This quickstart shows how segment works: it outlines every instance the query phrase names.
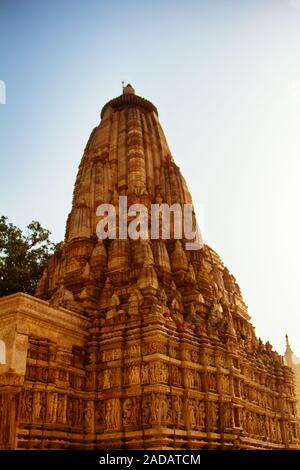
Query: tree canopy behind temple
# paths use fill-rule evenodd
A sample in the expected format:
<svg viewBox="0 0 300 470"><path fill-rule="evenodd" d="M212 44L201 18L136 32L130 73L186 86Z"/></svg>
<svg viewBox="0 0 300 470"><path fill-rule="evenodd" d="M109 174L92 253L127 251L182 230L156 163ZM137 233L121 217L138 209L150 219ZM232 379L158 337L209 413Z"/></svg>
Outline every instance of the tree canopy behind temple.
<svg viewBox="0 0 300 470"><path fill-rule="evenodd" d="M23 292L29 294L33 294L37 283L42 274L43 270L50 255L54 252L57 247L50 239L51 232L46 229L37 221L32 221L23 231L8 221L8 217L0 216L0 297L18 292Z"/></svg>

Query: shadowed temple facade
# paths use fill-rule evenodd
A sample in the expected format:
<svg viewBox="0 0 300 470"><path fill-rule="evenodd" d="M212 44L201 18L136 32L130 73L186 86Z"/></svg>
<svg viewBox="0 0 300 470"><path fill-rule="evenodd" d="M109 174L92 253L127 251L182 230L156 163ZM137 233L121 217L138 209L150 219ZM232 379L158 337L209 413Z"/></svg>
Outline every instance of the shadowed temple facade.
<svg viewBox="0 0 300 470"><path fill-rule="evenodd" d="M293 372L269 344L257 339L238 285L217 254L207 244L198 250L186 250L185 239L99 239L95 231L101 217L96 215L97 207L104 203L112 204L118 213L119 196L127 196L128 205L140 203L150 210L152 204L191 204L191 197L184 179L171 154L159 121L156 106L136 94L129 84L120 96L108 102L101 111L101 123L91 133L80 164L74 191L72 209L68 218L64 245L50 260L38 285L35 297L17 294L0 299L0 449L273 449L298 448L298 430Z"/></svg>

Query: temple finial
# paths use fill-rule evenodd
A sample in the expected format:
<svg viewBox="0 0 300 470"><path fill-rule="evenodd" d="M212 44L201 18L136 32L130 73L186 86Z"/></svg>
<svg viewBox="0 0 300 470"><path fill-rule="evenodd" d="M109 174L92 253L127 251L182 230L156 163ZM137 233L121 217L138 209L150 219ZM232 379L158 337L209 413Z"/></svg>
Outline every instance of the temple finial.
<svg viewBox="0 0 300 470"><path fill-rule="evenodd" d="M123 84L123 94L135 94L135 90L134 89L131 85L131 84L128 83L125 88ZM123 83L124 85L124 82Z"/></svg>

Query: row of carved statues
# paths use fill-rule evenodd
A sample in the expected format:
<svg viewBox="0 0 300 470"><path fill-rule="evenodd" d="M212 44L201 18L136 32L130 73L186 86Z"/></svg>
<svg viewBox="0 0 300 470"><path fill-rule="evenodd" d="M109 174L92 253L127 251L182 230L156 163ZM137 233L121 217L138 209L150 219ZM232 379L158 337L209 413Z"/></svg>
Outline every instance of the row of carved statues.
<svg viewBox="0 0 300 470"><path fill-rule="evenodd" d="M190 430L224 432L238 427L251 437L266 438L273 442L282 442L282 432L288 432L291 440L296 440L296 423L287 424L275 417L254 412L244 407L236 406L230 402L205 401L195 398L159 393L154 393L122 398L109 398L105 400L87 400L61 393L26 390L21 394L19 419L21 423L58 423L65 426L80 427L85 433L121 431L123 427L132 427L156 425L164 425L168 427L184 427ZM2 407L0 415L4 412Z"/></svg>
<svg viewBox="0 0 300 470"><path fill-rule="evenodd" d="M288 401L288 398L279 398L278 394L271 393L252 384L245 382L243 377L214 371L203 371L194 369L182 368L175 364L169 364L162 362L150 362L141 364L133 364L123 367L119 366L115 367L106 367L99 370L95 371L96 379L95 389L99 391L103 391L128 385L143 385L159 383L180 387L186 387L200 391L205 392L209 391L221 394L226 394L246 400L263 408L276 409L280 409L280 407L289 406L291 414L295 416L295 406L293 401ZM26 372L26 379L30 381L45 383L55 383L78 390L86 390L86 381L91 386L87 389L92 389L93 381L87 379L82 371L81 374L70 372L66 369L58 369L28 365Z"/></svg>
<svg viewBox="0 0 300 470"><path fill-rule="evenodd" d="M292 394L292 387L283 377L278 381L274 376L272 379L271 374L276 375L279 364L275 361L264 370L262 370L262 363L257 368L257 364L235 359L218 350L214 351L214 344L209 344L204 346L192 347L186 348L182 341L172 342L167 342L155 341L142 342L144 344L128 343L122 350L119 348L114 348L112 343L109 349L104 349L97 347L93 350L89 350L89 360L90 364L95 364L122 359L136 358L138 361L143 356L159 353L175 359L218 368L235 369L237 373L242 375L261 386L266 386L276 392L282 381L282 387L286 390L279 391L288 393L289 386ZM28 367L37 363L43 369L46 363L50 362L54 363L60 362L63 366L68 367L74 361L75 351L69 351L68 354L57 353L57 345L53 343L45 345L43 341L40 342L36 339L30 338L30 343L28 353ZM49 369L48 373L44 370L39 371L37 379L45 382L54 380L58 371ZM79 366L83 367L85 355L83 352L77 352ZM59 380L67 380L63 377L59 377ZM59 374L66 374L62 369ZM236 350L236 355L241 351ZM49 372L50 376L46 377Z"/></svg>

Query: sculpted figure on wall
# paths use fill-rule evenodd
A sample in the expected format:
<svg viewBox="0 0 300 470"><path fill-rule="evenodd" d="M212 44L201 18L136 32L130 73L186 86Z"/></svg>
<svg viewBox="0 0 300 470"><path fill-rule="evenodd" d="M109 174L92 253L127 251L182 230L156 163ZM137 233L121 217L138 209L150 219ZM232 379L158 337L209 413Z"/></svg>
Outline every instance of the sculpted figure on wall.
<svg viewBox="0 0 300 470"><path fill-rule="evenodd" d="M221 427L223 431L232 427L232 423L231 404L229 403L222 403L221 409L220 413Z"/></svg>
<svg viewBox="0 0 300 470"><path fill-rule="evenodd" d="M75 398L73 401L73 425L78 426L82 424L82 400L78 398Z"/></svg>
<svg viewBox="0 0 300 470"><path fill-rule="evenodd" d="M132 384L136 384L140 383L140 369L139 365L132 365L129 370L129 383Z"/></svg>
<svg viewBox="0 0 300 470"><path fill-rule="evenodd" d="M41 402L41 397L39 392L34 392L33 397L33 419L35 420L39 420L40 416L41 408L42 407Z"/></svg>
<svg viewBox="0 0 300 470"><path fill-rule="evenodd" d="M198 429L198 426L201 430L205 429L206 412L205 411L205 402L201 401L199 402L198 403L196 409L196 425Z"/></svg>
<svg viewBox="0 0 300 470"><path fill-rule="evenodd" d="M179 367L177 365L171 364L170 367L170 382L175 385L181 385L182 381L181 371Z"/></svg>
<svg viewBox="0 0 300 470"><path fill-rule="evenodd" d="M163 394L153 394L152 398L151 407L151 423L155 424L159 424L166 423L168 420L169 403L167 397Z"/></svg>
<svg viewBox="0 0 300 470"><path fill-rule="evenodd" d="M57 415L57 420L62 423L65 422L65 417L66 419L65 412L66 412L65 405L65 396L61 394L58 394L58 398Z"/></svg>
<svg viewBox="0 0 300 470"><path fill-rule="evenodd" d="M110 369L105 369L103 372L103 389L107 389L110 388L111 384L111 373Z"/></svg>
<svg viewBox="0 0 300 470"><path fill-rule="evenodd" d="M90 433L94 432L94 405L92 401L89 401L85 403L84 414L84 429L85 433Z"/></svg>
<svg viewBox="0 0 300 470"><path fill-rule="evenodd" d="M28 422L30 422L32 418L33 399L31 391L27 391L25 390L21 395L20 416L20 418Z"/></svg>
<svg viewBox="0 0 300 470"><path fill-rule="evenodd" d="M140 349L141 349L139 344L130 344L132 345L128 345L123 352L124 356L124 357L129 358L139 356L141 352ZM119 356L114 358L115 359L116 359L122 356L122 351L119 351Z"/></svg>
<svg viewBox="0 0 300 470"><path fill-rule="evenodd" d="M148 364L142 364L141 369L141 380L142 384L145 384L149 382L149 368Z"/></svg>
<svg viewBox="0 0 300 470"><path fill-rule="evenodd" d="M150 367L150 382L167 382L168 380L169 373L167 364L162 363L158 362L155 362L150 364L149 369Z"/></svg>
<svg viewBox="0 0 300 470"><path fill-rule="evenodd" d="M120 403L119 399L115 398L107 400L106 405L106 411L105 418L106 428L108 429L112 429L116 430L119 429L120 425Z"/></svg>
<svg viewBox="0 0 300 470"><path fill-rule="evenodd" d="M105 422L105 405L104 401L100 400L101 401L97 401L95 405L95 421L96 431L98 432L103 429Z"/></svg>
<svg viewBox="0 0 300 470"><path fill-rule="evenodd" d="M186 383L188 387L193 388L195 384L194 381L194 370L189 369L187 370L186 371Z"/></svg>
<svg viewBox="0 0 300 470"><path fill-rule="evenodd" d="M138 423L139 417L140 415L139 410L139 400L135 397L131 398L128 398L124 400L123 405L123 423L125 426L132 425L137 425Z"/></svg>
<svg viewBox="0 0 300 470"><path fill-rule="evenodd" d="M143 397L142 402L142 421L144 425L148 425L150 424L151 416L151 395L147 395Z"/></svg>
<svg viewBox="0 0 300 470"><path fill-rule="evenodd" d="M174 422L179 425L181 425L183 422L183 402L181 397L179 396L175 396L173 400L173 410Z"/></svg>
<svg viewBox="0 0 300 470"><path fill-rule="evenodd" d="M187 420L188 426L191 430L192 429L195 427L196 427L196 407L197 405L196 400L190 399L187 404Z"/></svg>
<svg viewBox="0 0 300 470"><path fill-rule="evenodd" d="M201 372L196 370L194 372L194 384L196 389L200 391L201 390L202 390L201 376Z"/></svg>
<svg viewBox="0 0 300 470"><path fill-rule="evenodd" d="M218 427L218 417L219 419L218 410L218 404L214 402L210 402L208 403L207 420L208 428L211 430L216 430Z"/></svg>
<svg viewBox="0 0 300 470"><path fill-rule="evenodd" d="M160 400L158 395L153 394L152 396L151 405L151 423L157 424L160 423Z"/></svg>
<svg viewBox="0 0 300 470"><path fill-rule="evenodd" d="M161 395L160 400L159 418L159 422L162 423L166 423L168 422L169 414L169 403L168 399L165 395Z"/></svg>
<svg viewBox="0 0 300 470"><path fill-rule="evenodd" d="M57 404L57 393L51 392L50 391L47 395L47 421L51 423L54 422L55 422L56 418Z"/></svg>
<svg viewBox="0 0 300 470"><path fill-rule="evenodd" d="M73 403L72 399L68 397L67 400L66 418L66 421L69 426L72 426L73 424Z"/></svg>

